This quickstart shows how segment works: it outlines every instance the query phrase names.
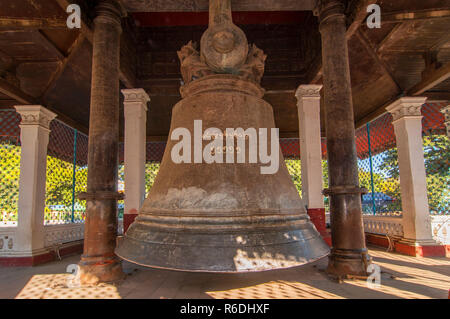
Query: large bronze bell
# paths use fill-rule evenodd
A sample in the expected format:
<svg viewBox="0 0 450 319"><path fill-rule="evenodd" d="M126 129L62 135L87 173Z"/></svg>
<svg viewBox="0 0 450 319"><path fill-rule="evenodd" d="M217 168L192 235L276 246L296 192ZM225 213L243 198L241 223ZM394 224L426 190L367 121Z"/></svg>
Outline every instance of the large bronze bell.
<svg viewBox="0 0 450 319"><path fill-rule="evenodd" d="M182 100L174 106L168 144L156 180L135 221L130 227L116 250L117 255L124 259L143 266L186 271L217 272L239 272L260 271L297 266L322 258L329 253L329 249L308 217L304 204L291 180L278 144L276 150L279 155L279 168L274 174L261 172L267 165L258 157L256 164L250 161L250 138L243 149L224 147L222 152L215 148L208 150L212 138L206 138L201 130L201 152L222 156L223 163L208 163L199 160L195 142L199 132L198 121L201 120L202 128L216 128L225 133L227 128L250 128L271 130L275 125L272 107L262 99L264 92L259 83L264 71L265 54L254 46L249 48L244 33L232 23L230 1L210 0L210 24L201 41L202 45L200 54L191 42L178 53L181 60L181 69L185 85L181 88ZM177 128L186 128L192 138L189 143L192 154L182 152L191 162L176 163L173 159L173 150L179 142L170 138ZM238 152L245 152L246 163L237 163ZM270 135L265 146L270 150L272 143L277 136ZM226 163L225 159L231 151L236 164Z"/></svg>

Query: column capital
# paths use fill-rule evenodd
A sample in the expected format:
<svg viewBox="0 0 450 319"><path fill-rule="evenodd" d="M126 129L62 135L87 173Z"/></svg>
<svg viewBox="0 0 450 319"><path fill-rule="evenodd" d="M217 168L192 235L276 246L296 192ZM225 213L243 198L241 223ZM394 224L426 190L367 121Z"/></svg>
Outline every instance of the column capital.
<svg viewBox="0 0 450 319"><path fill-rule="evenodd" d="M50 123L57 115L51 111L40 105L20 105L15 107L16 111L20 114L22 119L20 125L37 125L47 129L51 128L50 127Z"/></svg>
<svg viewBox="0 0 450 319"><path fill-rule="evenodd" d="M121 28L121 19L127 16L127 12L123 5L122 5L120 1L116 0L101 0L98 4L95 9L96 14L95 23L101 23L114 24L120 28Z"/></svg>
<svg viewBox="0 0 450 319"><path fill-rule="evenodd" d="M345 16L345 12L346 6L345 2L342 0L317 0L317 3L315 8L313 11L314 15L318 16L320 23L324 21L328 18L332 16Z"/></svg>
<svg viewBox="0 0 450 319"><path fill-rule="evenodd" d="M147 103L151 100L147 93L146 93L144 89L140 88L138 89L125 89L121 90L122 93L124 97L124 102L125 108L127 104L134 103L141 103L144 107L146 112L147 110Z"/></svg>
<svg viewBox="0 0 450 319"><path fill-rule="evenodd" d="M426 102L427 98L425 97L403 97L386 107L387 111L393 115L393 121L395 121L402 118L415 117L421 116L421 109L422 105Z"/></svg>
<svg viewBox="0 0 450 319"><path fill-rule="evenodd" d="M323 86L321 85L310 84L308 85L300 85L297 90L295 94L295 95L299 102L300 102L300 100L305 98L312 99L320 99L320 92Z"/></svg>

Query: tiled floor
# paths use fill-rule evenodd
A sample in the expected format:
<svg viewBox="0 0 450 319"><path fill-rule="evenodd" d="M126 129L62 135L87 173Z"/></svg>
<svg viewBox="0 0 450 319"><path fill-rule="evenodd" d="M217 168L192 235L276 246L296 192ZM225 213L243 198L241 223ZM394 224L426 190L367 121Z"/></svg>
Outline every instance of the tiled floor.
<svg viewBox="0 0 450 319"><path fill-rule="evenodd" d="M365 280L348 280L340 284L329 280L321 269L326 267L326 258L313 264L285 270L248 274L217 274L189 273L159 270L138 267L128 263L123 265L128 274L127 279L116 285L102 285L94 287L68 288L71 282L72 276L66 273L67 266L78 262L80 256L72 256L61 261L32 268L0 268L0 298L169 298L186 298L190 299L211 298L326 298L447 298L450 287L450 258L417 258L391 253L378 249L370 249L374 262L382 268L381 285L378 289L368 288Z"/></svg>

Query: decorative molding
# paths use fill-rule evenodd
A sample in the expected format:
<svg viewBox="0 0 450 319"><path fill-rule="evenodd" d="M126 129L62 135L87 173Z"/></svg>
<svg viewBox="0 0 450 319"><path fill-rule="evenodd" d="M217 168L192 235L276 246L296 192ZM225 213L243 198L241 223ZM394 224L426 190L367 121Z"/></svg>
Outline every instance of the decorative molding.
<svg viewBox="0 0 450 319"><path fill-rule="evenodd" d="M138 89L125 89L121 90L121 91L124 96L124 105L126 106L127 104L136 103L141 103L145 106L145 110L147 110L147 103L151 101L150 97L148 95L144 89L140 88Z"/></svg>
<svg viewBox="0 0 450 319"><path fill-rule="evenodd" d="M21 105L19 106L15 106L16 111L20 114L22 119L20 125L37 125L49 129L50 127L50 123L57 115L44 107L39 105Z"/></svg>
<svg viewBox="0 0 450 319"><path fill-rule="evenodd" d="M300 102L301 99L308 98L320 99L320 92L323 86L321 85L316 85L310 84L312 85L300 85L297 90L295 94L295 95L299 102Z"/></svg>
<svg viewBox="0 0 450 319"><path fill-rule="evenodd" d="M221 74L215 72L212 68L207 65L197 49L197 44L191 41L187 45L183 46L180 51L177 52L181 65L181 72L184 84L188 84L191 82L210 75ZM267 57L262 50L251 44L248 49L248 53L244 64L235 70L234 70L233 74L238 76L240 79L257 83L260 83L265 71L265 62ZM226 74L231 72L221 72Z"/></svg>
<svg viewBox="0 0 450 319"><path fill-rule="evenodd" d="M397 100L397 101L386 107L387 111L393 115L393 121L403 118L410 117L421 117L421 109L422 105L426 102L427 98L425 97L404 97Z"/></svg>

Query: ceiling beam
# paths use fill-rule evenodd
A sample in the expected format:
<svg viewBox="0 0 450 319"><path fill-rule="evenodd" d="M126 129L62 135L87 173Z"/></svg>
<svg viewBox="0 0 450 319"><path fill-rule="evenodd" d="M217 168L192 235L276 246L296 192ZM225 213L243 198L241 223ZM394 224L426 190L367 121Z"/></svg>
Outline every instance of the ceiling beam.
<svg viewBox="0 0 450 319"><path fill-rule="evenodd" d="M438 92L433 91L431 92L425 92L420 96L428 97L427 102L446 102L450 101L450 92Z"/></svg>
<svg viewBox="0 0 450 319"><path fill-rule="evenodd" d="M134 74L128 69L124 66L120 65L119 71L119 75L120 81L124 84L126 88L130 89L136 87L136 80ZM82 16L81 23L81 31L84 35L87 40L92 44L93 42L93 29L90 25L88 19L84 16ZM57 2L63 10L66 10L67 6L75 2L71 0L56 0Z"/></svg>
<svg viewBox="0 0 450 319"><path fill-rule="evenodd" d="M378 44L377 49L376 47L377 52L383 51L387 48L394 43L395 43L400 39L404 37L407 32L408 28L410 28L413 22L411 21L406 21L398 24L394 26L394 27L382 41Z"/></svg>
<svg viewBox="0 0 450 319"><path fill-rule="evenodd" d="M159 0L122 0L125 7L129 12L200 12L208 11L209 7L209 0L167 0L163 1ZM314 9L317 0L275 0L231 0L231 6L233 11L311 11Z"/></svg>
<svg viewBox="0 0 450 319"><path fill-rule="evenodd" d="M32 32L33 38L35 42L40 44L41 45L49 52L50 52L55 55L58 59L59 60L63 60L65 57L63 53L56 47L54 43L53 43L43 34L38 30L36 30Z"/></svg>
<svg viewBox="0 0 450 319"><path fill-rule="evenodd" d="M373 121L387 112L386 107L387 107L396 101L402 96L400 95L397 96L389 99L380 107L377 107L373 109L370 113L367 114L363 117L357 120L355 124L355 128L358 129L367 124L368 123Z"/></svg>
<svg viewBox="0 0 450 319"><path fill-rule="evenodd" d="M446 8L435 9L421 10L412 10L396 12L391 12L382 14L381 19L381 23L384 24L392 23L396 23L404 21L422 21L426 20L435 19L450 18L450 7Z"/></svg>
<svg viewBox="0 0 450 319"><path fill-rule="evenodd" d="M416 96L421 94L431 89L449 78L450 78L450 62L449 62L436 69L433 71L426 73L422 80L414 86L408 91L408 95Z"/></svg>
<svg viewBox="0 0 450 319"><path fill-rule="evenodd" d="M57 70L53 75L52 79L50 80L49 84L42 95L42 98L45 100L47 96L55 87L58 81L64 72L67 66L73 59L75 57L85 38L85 35L81 32L70 48L68 56L66 57L61 61Z"/></svg>
<svg viewBox="0 0 450 319"><path fill-rule="evenodd" d="M447 79L450 78L450 63L448 63L432 72L425 78L407 92L407 96L422 96L427 97L429 102L444 101L450 101L450 92L425 92ZM374 120L385 113L386 113L386 107L393 103L403 95L399 94L398 96L390 99L380 107L375 108L374 110L356 121L355 127L359 128L369 122Z"/></svg>
<svg viewBox="0 0 450 319"><path fill-rule="evenodd" d="M67 19L51 18L16 18L0 16L0 28L9 28L32 29L56 29L67 28Z"/></svg>
<svg viewBox="0 0 450 319"><path fill-rule="evenodd" d="M365 48L370 57L374 60L377 65L383 70L385 74L387 74L391 81L395 86L396 86L398 94L402 92L401 86L399 84L395 79L392 71L390 68L384 61L376 51L375 47L374 46L369 39L365 33L362 29L358 29L355 33L360 42Z"/></svg>
<svg viewBox="0 0 450 319"><path fill-rule="evenodd" d="M43 103L39 100L35 98L28 95L18 88L3 79L0 78L0 93L1 93L15 100L16 101L15 105L19 104L24 105L42 105ZM88 128L80 124L56 109L50 105L46 104L44 106L51 111L57 114L58 118L70 126L80 131L85 134L88 134Z"/></svg>
<svg viewBox="0 0 450 319"><path fill-rule="evenodd" d="M18 88L5 80L1 78L0 79L0 93L1 93L13 99L22 104L28 105L29 104L38 104L37 100L34 98L28 95Z"/></svg>

